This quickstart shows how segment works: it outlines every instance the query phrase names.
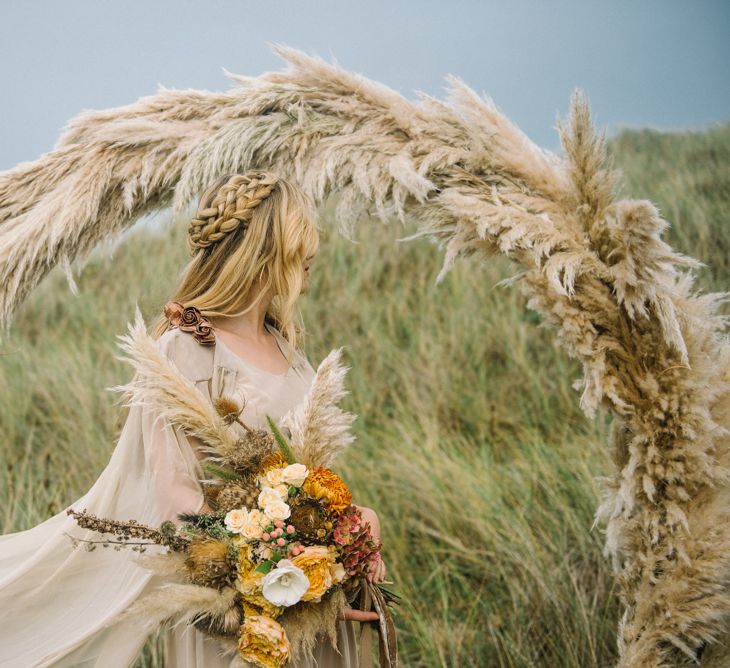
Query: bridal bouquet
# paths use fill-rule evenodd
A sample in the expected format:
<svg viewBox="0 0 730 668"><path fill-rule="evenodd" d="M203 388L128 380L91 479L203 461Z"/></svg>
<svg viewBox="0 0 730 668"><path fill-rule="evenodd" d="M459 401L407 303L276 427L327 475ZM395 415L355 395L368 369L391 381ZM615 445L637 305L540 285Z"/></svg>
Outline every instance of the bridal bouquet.
<svg viewBox="0 0 730 668"><path fill-rule="evenodd" d="M303 402L281 420L282 428L267 416L271 432L250 427L241 418L243 407L234 396L218 395L210 403L157 349L138 312L135 324L121 344L137 373L131 383L122 387L130 402L153 406L172 422L202 440L207 456L203 466L212 477L203 481L206 500L212 512L179 515L180 525L165 521L159 528L97 517L85 511L68 510L80 526L118 538L85 542L90 550L98 545L128 546L142 553L155 543L169 550L140 558L147 567L179 578L135 603L124 615L145 615L151 627L178 614L204 632L216 636L243 660L264 668L280 668L302 654L311 654L318 633L323 633L336 643L336 621L347 603L371 604L379 615L381 666L397 665L394 625L387 606L398 598L381 585L374 585L364 577L379 563L381 544L369 532L345 482L329 467L337 454L353 440L348 428L355 416L341 411L335 402L343 395L344 368L339 365L341 349L333 350L322 362Z"/></svg>

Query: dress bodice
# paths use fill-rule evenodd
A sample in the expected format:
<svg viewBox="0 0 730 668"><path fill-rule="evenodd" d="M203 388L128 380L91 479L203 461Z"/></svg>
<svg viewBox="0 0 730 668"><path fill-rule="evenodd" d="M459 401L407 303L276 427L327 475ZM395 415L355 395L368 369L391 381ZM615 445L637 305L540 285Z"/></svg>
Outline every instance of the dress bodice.
<svg viewBox="0 0 730 668"><path fill-rule="evenodd" d="M174 328L165 332L158 341L158 348L210 401L223 396L233 399L244 408L240 418L251 427L267 429L266 415L277 421L302 401L316 374L315 370L300 350L294 351L294 362L285 373L277 374L263 370L237 355L218 337L212 345L201 345L187 332ZM267 325L285 357L289 352L290 344L277 330Z"/></svg>
<svg viewBox="0 0 730 668"><path fill-rule="evenodd" d="M212 379L212 387L216 397L224 394L231 395L245 406L241 417L248 425L266 428L266 414L270 415L274 420L279 420L290 410L300 403L309 388L316 373L304 355L299 351L295 351L293 364L284 373L278 374L263 370L233 353L219 337L215 346ZM272 327L266 326L276 339L282 353L285 357L290 349L288 341Z"/></svg>

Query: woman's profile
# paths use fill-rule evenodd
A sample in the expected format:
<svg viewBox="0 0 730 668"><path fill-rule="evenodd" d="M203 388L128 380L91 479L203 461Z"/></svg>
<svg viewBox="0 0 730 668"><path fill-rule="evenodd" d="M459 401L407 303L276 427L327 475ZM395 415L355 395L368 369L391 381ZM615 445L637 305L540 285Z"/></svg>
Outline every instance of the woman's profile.
<svg viewBox="0 0 730 668"><path fill-rule="evenodd" d="M296 185L270 172L258 170L220 177L203 193L187 234L192 256L152 332L160 352L212 402L212 391L238 395L243 405L242 419L251 426L267 429L266 414L277 420L301 401L316 374L300 345L304 331L296 319L297 299L309 289L309 267L318 250L319 238L312 202ZM164 584L164 576L140 567L126 550L88 550L74 548L68 534L84 534L64 510L29 530L0 536L0 668L69 667L127 668L135 662L150 632L143 619L131 618L110 625L111 620L150 590ZM211 511L204 490L203 452L199 442L146 406L132 405L109 462L89 491L68 507L109 518L157 525L168 520L179 523L178 514ZM218 641L195 626L181 624L165 630L166 666L181 668L242 666L240 658L221 657ZM338 651L323 637L314 650L315 664L306 658L292 664L293 668L354 668L358 663L355 622L376 619L378 614L348 609L338 624ZM371 509L360 508L375 535L379 534L378 518ZM384 580L383 562L369 577L376 582Z"/></svg>

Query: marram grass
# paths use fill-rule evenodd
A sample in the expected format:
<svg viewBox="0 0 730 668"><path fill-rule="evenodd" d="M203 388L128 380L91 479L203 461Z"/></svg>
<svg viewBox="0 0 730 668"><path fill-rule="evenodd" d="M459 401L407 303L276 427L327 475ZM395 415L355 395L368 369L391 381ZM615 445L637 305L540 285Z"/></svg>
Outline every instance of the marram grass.
<svg viewBox="0 0 730 668"><path fill-rule="evenodd" d="M494 285L512 271L504 261L482 265L475 257L457 264L438 287L433 282L440 261L437 249L425 241L396 244L397 229L376 223L362 227L358 245L327 231L312 270L312 289L302 303L311 361L318 362L331 348L342 345L350 367L343 406L359 416L353 426L357 438L341 465L360 502L376 506L382 518L387 564L404 600L398 621L404 666L610 667L617 661L615 631L620 611L614 583L602 551L604 537L600 526L592 528L600 488L595 478L611 471L606 414L591 422L580 412L571 382L580 376L580 366L555 347L552 336L516 291ZM80 275L80 296L70 296L61 272L55 271L20 310L0 358L0 425L2 429L0 484L2 532L27 529L85 493L106 463L124 418L116 395L103 389L130 380L129 367L117 359L116 336L125 332L138 300L147 320L158 312L186 258L184 221L161 234L135 229L112 254L98 252ZM650 198L668 216L671 209L684 212L682 229L672 226L665 234L675 248L706 261L698 285L716 290L730 283L730 236L721 223L730 220L730 194L722 177L730 166L730 124L707 132L687 136L627 131L608 145L627 177L625 188L633 195ZM160 643L152 638L137 666L164 666ZM655 179L645 177L648 164Z"/></svg>

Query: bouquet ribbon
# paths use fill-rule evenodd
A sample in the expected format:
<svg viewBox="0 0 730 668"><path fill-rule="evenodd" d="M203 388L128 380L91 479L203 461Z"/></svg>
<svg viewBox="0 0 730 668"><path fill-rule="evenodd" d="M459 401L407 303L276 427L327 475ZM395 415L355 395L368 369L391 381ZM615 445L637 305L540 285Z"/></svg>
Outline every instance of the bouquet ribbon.
<svg viewBox="0 0 730 668"><path fill-rule="evenodd" d="M360 637L360 655L359 668L372 668L372 633L373 625L377 623L377 628L379 636L379 668L396 668L398 664L396 635L394 621L381 591L374 585L363 577L361 581L360 609L367 612L373 610L380 616L377 622L363 622Z"/></svg>

